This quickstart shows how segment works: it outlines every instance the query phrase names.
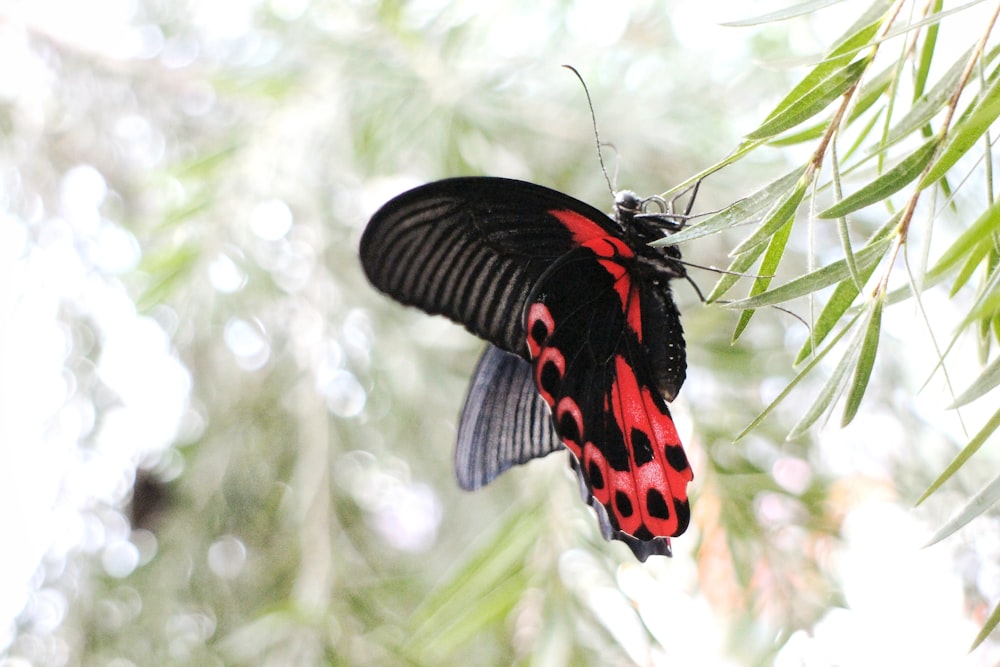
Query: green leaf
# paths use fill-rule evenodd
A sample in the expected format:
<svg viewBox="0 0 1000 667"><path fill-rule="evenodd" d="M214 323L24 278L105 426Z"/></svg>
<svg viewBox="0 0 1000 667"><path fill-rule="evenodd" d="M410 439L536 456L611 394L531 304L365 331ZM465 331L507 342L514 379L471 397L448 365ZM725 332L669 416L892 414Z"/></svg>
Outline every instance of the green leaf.
<svg viewBox="0 0 1000 667"><path fill-rule="evenodd" d="M826 79L833 73L848 64L859 50L866 47L879 29L884 15L890 4L890 0L877 0L868 9L838 40L835 47L782 99L765 119L765 123L798 104L800 99Z"/></svg>
<svg viewBox="0 0 1000 667"><path fill-rule="evenodd" d="M920 56L914 82L913 100L915 103L924 92L935 50L940 29L940 24L936 23L928 27L920 49ZM932 10L933 13L940 12L943 6L943 0L935 0Z"/></svg>
<svg viewBox="0 0 1000 667"><path fill-rule="evenodd" d="M706 303L712 303L717 301L747 272L757 259L763 253L767 246L759 245L750 250L735 257L727 268L726 273L722 274L710 293L706 298Z"/></svg>
<svg viewBox="0 0 1000 667"><path fill-rule="evenodd" d="M888 171L831 207L820 213L817 217L827 219L841 217L875 203L883 201L916 179L931 160L938 145L938 140L931 139Z"/></svg>
<svg viewBox="0 0 1000 667"><path fill-rule="evenodd" d="M998 604L990 615L977 635L969 649L970 652L976 649L993 631L1000 622L1000 604Z"/></svg>
<svg viewBox="0 0 1000 667"><path fill-rule="evenodd" d="M1000 500L1000 476L998 476L980 491L954 516L945 523L930 539L924 547L928 547L948 537L966 525L972 520L981 515L990 507Z"/></svg>
<svg viewBox="0 0 1000 667"><path fill-rule="evenodd" d="M795 188L785 197L777 202L756 230L733 249L729 255L734 256L745 252L751 248L766 241L783 226L791 222L794 217L799 205L803 199L811 177L814 172L808 168L798 182Z"/></svg>
<svg viewBox="0 0 1000 667"><path fill-rule="evenodd" d="M881 318L884 302L884 294L880 293L871 303L869 316L865 328L865 333L850 390L847 397L841 426L845 426L852 421L856 414L868 385L877 352L881 328Z"/></svg>
<svg viewBox="0 0 1000 667"><path fill-rule="evenodd" d="M785 224L772 236L759 269L760 276L755 279L751 287L750 296L766 291L781 260L793 225ZM751 309L742 311L732 338L733 343L737 340L748 324L755 311Z"/></svg>
<svg viewBox="0 0 1000 667"><path fill-rule="evenodd" d="M651 246L661 246L674 245L713 234L753 219L770 208L776 199L786 196L795 186L807 167L800 166L772 181L749 195L738 200L729 206L696 224L688 226L676 233L650 243Z"/></svg>
<svg viewBox="0 0 1000 667"><path fill-rule="evenodd" d="M998 410L983 427L965 446L958 455L918 499L916 505L920 504L929 497L956 472L978 451L993 432L1000 426L1000 410Z"/></svg>
<svg viewBox="0 0 1000 667"><path fill-rule="evenodd" d="M1000 356L984 369L976 379L965 391L961 393L949 407L956 408L963 406L979 398L1000 384Z"/></svg>
<svg viewBox="0 0 1000 667"><path fill-rule="evenodd" d="M909 136L929 123L943 108L957 86L972 50L972 48L960 56L932 89L912 105L908 113L896 123L890 131L883 145L877 148L881 150Z"/></svg>
<svg viewBox="0 0 1000 667"><path fill-rule="evenodd" d="M822 111L859 81L870 63L866 58L851 63L837 70L819 82L802 96L748 135L746 139L753 140L770 138L804 122Z"/></svg>
<svg viewBox="0 0 1000 667"><path fill-rule="evenodd" d="M845 334L849 331L860 316L860 312L853 316L852 320L833 337L827 346L820 350L800 371L765 409L746 427L736 436L735 441L742 439L761 423L822 360L836 345Z"/></svg>
<svg viewBox="0 0 1000 667"><path fill-rule="evenodd" d="M974 247L967 256L963 264L952 283L949 292L949 297L954 297L968 282L976 270L982 262L989 254L991 250L991 246L985 243Z"/></svg>
<svg viewBox="0 0 1000 667"><path fill-rule="evenodd" d="M870 262L865 268L859 268L855 265L858 281L845 279L837 285L813 326L809 337L805 342L799 352L794 363L797 365L802 362L835 326L843 314L851 305L860 292L859 282L863 285L870 277L878 263ZM870 239L864 248L871 247L873 243L883 240L888 232L895 228L902 214L897 213L874 235ZM845 260L845 266L851 276L849 263ZM857 252L854 257L857 263Z"/></svg>
<svg viewBox="0 0 1000 667"><path fill-rule="evenodd" d="M412 632L409 641L410 648L431 658L449 652L473 637L491 622L508 614L527 585L523 575L524 559L538 538L538 522L531 519L528 512L518 511L482 546L478 548L459 570L445 583L430 595L411 617Z"/></svg>
<svg viewBox="0 0 1000 667"><path fill-rule="evenodd" d="M845 388L847 380L847 372L855 366L862 347L863 339L867 338L867 328L858 328L848 343L843 355L837 365L833 370L813 403L792 429L788 436L789 440L797 438L803 434L822 416L829 410ZM852 324L857 320L852 320Z"/></svg>
<svg viewBox="0 0 1000 667"><path fill-rule="evenodd" d="M1000 77L997 77L985 92L970 114L961 120L949 133L948 142L918 187L924 188L939 180L986 132L1000 114Z"/></svg>
<svg viewBox="0 0 1000 667"><path fill-rule="evenodd" d="M803 296L844 280L850 278L850 271L846 261L842 259L790 281L776 288L759 295L731 302L725 305L729 308L736 309L756 308L779 304ZM891 242L886 238L881 238L858 251L854 256L859 272L867 271L880 261Z"/></svg>
<svg viewBox="0 0 1000 667"><path fill-rule="evenodd" d="M944 273L957 263L966 259L976 246L984 243L992 246L992 235L1000 229L1000 201L995 202L985 211L962 233L942 255L933 268L928 271L927 278L930 279Z"/></svg>

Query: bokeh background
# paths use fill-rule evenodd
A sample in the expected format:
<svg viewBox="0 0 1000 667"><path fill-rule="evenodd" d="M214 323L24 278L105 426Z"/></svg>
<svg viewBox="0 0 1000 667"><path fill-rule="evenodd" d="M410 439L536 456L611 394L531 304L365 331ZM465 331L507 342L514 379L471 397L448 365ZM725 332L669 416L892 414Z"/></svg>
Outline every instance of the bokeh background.
<svg viewBox="0 0 1000 667"><path fill-rule="evenodd" d="M646 194L662 192L725 157L867 4L847 1L794 20L742 27L720 25L782 5L744 2L384 0L11 0L0 12L0 665L661 665L991 665L1000 657L995 641L966 652L1000 591L1000 530L989 516L942 544L921 548L940 523L990 475L968 470L918 511L912 503L966 440L938 385L920 390L936 359L912 306L886 316L887 345L861 414L847 430L831 424L793 441L784 439L823 378L807 383L745 440L732 440L793 377L792 354L807 334L798 319L775 309L759 312L743 339L731 346L735 313L703 305L685 284L676 288L688 341L690 376L672 410L695 469L693 527L675 542L675 557L637 564L623 545L603 542L560 454L513 471L476 495L458 491L450 470L456 418L481 343L453 324L398 307L366 285L355 253L366 218L393 194L428 180L462 174L486 174L535 180L607 209L612 201L596 158L590 114L579 82L559 65L573 63L587 80L616 184ZM805 153L793 146L756 152L704 182L697 210L720 208L782 174ZM687 260L723 267L738 235L720 234L684 244ZM804 236L791 239L787 275L806 270L815 249ZM965 49L971 14L942 31L942 48ZM957 378L974 378L980 363L973 348L953 368ZM930 295L943 323L962 318L945 294ZM704 289L716 280L712 272L691 270Z"/></svg>

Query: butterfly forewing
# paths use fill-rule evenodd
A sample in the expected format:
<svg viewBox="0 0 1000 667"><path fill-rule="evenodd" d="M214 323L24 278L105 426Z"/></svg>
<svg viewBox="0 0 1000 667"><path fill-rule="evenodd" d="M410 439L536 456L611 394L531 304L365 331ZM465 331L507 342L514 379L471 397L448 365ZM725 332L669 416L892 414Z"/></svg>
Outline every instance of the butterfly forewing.
<svg viewBox="0 0 1000 667"><path fill-rule="evenodd" d="M522 317L524 303L535 282L554 260L575 247L574 232L552 215L551 211L571 211L603 233L618 233L613 221L596 209L556 191L526 182L497 178L452 178L424 185L394 198L373 215L361 239L360 252L362 265L371 283L397 300L432 314L441 314L465 326L469 331L505 350L527 357Z"/></svg>

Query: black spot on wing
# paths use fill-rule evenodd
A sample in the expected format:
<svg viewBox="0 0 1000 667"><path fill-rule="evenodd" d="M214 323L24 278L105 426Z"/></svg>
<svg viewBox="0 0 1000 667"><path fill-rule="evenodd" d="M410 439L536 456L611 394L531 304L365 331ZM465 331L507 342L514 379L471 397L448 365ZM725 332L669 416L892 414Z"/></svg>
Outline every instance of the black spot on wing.
<svg viewBox="0 0 1000 667"><path fill-rule="evenodd" d="M633 458L637 466L640 467L653 460L654 454L649 437L641 429L633 428L631 432L631 439L633 450Z"/></svg>

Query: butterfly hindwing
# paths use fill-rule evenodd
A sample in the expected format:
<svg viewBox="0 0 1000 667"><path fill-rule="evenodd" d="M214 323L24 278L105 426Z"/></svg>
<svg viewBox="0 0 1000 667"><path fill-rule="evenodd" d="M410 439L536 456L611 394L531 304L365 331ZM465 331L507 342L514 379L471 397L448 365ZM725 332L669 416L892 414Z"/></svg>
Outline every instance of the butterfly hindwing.
<svg viewBox="0 0 1000 667"><path fill-rule="evenodd" d="M489 344L478 362L459 420L458 438L455 456L455 469L460 486L467 490L474 490L483 486L511 467L562 449L562 444L553 426L549 409L534 385L532 365L520 357Z"/></svg>
<svg viewBox="0 0 1000 667"><path fill-rule="evenodd" d="M693 477L666 403L657 386L662 373L654 371L644 343L642 286L636 279L637 266L632 250L617 238L594 239L558 260L536 285L526 311L526 324L537 386L552 410L559 435L580 463L581 473L593 498L605 508L613 529L644 542L682 533L690 520L686 486ZM676 311L664 310L644 319L658 321L677 316Z"/></svg>

